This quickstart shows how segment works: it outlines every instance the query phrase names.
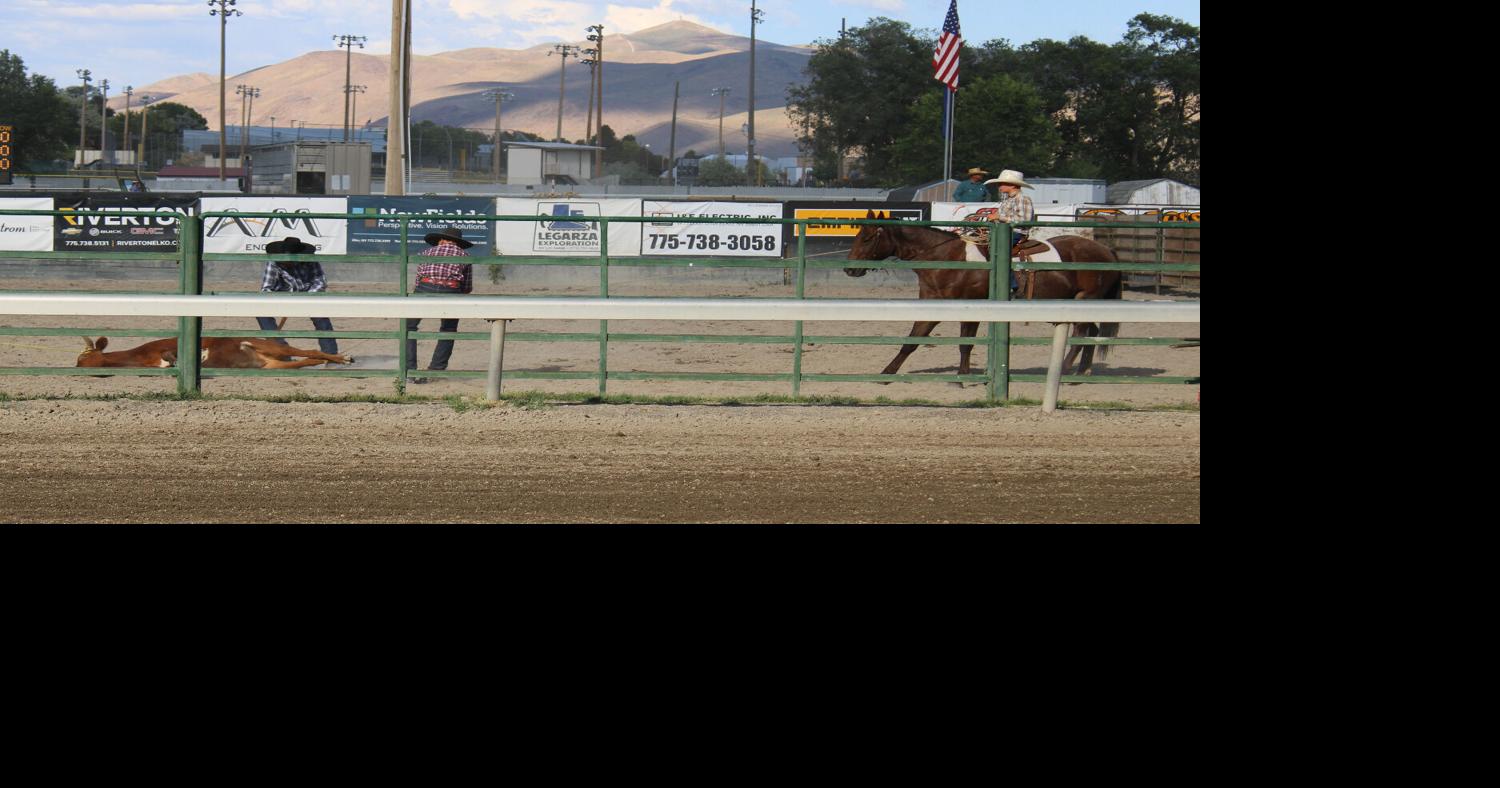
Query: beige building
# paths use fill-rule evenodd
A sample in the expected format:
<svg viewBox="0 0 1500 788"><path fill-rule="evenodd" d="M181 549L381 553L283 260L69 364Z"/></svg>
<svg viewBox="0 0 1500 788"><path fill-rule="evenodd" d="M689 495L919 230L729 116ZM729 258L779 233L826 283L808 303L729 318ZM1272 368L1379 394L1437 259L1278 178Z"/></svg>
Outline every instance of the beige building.
<svg viewBox="0 0 1500 788"><path fill-rule="evenodd" d="M539 142L505 142L508 183L514 185L539 185L576 184L588 182L595 177L594 168L595 153L601 147L561 143Z"/></svg>

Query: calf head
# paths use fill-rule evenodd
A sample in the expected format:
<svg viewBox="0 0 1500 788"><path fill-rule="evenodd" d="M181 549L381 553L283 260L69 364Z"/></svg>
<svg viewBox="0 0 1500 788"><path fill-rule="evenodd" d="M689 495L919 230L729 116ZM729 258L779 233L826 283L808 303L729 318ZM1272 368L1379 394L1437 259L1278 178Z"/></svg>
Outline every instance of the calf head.
<svg viewBox="0 0 1500 788"><path fill-rule="evenodd" d="M78 356L76 367L101 367L107 365L103 352L108 343L107 337L101 337L96 341L91 340L87 337L83 337L86 349Z"/></svg>

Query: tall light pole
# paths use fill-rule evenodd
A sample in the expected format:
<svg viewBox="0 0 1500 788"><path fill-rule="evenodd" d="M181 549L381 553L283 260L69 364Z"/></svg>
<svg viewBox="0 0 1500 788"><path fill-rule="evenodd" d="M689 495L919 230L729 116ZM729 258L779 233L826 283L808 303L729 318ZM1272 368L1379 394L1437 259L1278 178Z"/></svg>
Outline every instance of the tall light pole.
<svg viewBox="0 0 1500 788"><path fill-rule="evenodd" d="M588 40L594 43L598 53L594 56L595 63L595 88L597 96L595 104L596 120L594 128L599 138L598 143L602 149L596 151L594 172L596 176L603 170L602 129L602 93L604 77L604 24L596 24L586 28L590 33Z"/></svg>
<svg viewBox="0 0 1500 788"><path fill-rule="evenodd" d="M759 168L756 163L755 150L755 60L756 26L764 22L764 11L756 9L756 0L752 0L752 5L750 22L751 32L749 90L749 127L748 142L747 171L749 182L759 185Z"/></svg>
<svg viewBox="0 0 1500 788"><path fill-rule="evenodd" d="M130 139L130 116L131 99L134 91L133 86L127 85L124 91L126 98L126 105L123 125L124 133L123 144L121 149L127 152L131 150Z"/></svg>
<svg viewBox="0 0 1500 788"><path fill-rule="evenodd" d="M269 116L271 123L271 134L273 145L277 138L276 125L276 116Z"/></svg>
<svg viewBox="0 0 1500 788"><path fill-rule="evenodd" d="M711 95L715 95L719 96L721 100L721 104L719 116L719 154L722 160L725 155L725 150L723 132L723 122L725 111L725 97L731 92L731 88L727 87L719 87L711 90Z"/></svg>
<svg viewBox="0 0 1500 788"><path fill-rule="evenodd" d="M219 181L225 180L226 127L226 101L225 66L227 19L231 16L243 15L242 11L232 8L238 0L208 0L208 4L211 8L210 16L219 15L221 22L221 64L219 100Z"/></svg>
<svg viewBox="0 0 1500 788"><path fill-rule="evenodd" d="M90 94L89 85L91 78L91 71L87 69L78 69L76 73L83 83L83 88L81 96L80 117L80 138L78 160L77 166L82 168L85 158L85 147L86 113L87 101Z"/></svg>
<svg viewBox="0 0 1500 788"><path fill-rule="evenodd" d="M580 51L580 47L564 44L553 45L553 51L548 53L549 56L556 54L561 56L559 105L557 127L555 141L562 142L562 123L564 106L565 86L565 74L566 58L571 57L577 57Z"/></svg>
<svg viewBox="0 0 1500 788"><path fill-rule="evenodd" d="M493 100L495 104L495 122L494 145L492 156L492 177L495 182L499 183L500 171L500 160L502 148L502 109L504 101L515 99L515 93L502 89L494 89L483 93L485 98Z"/></svg>
<svg viewBox="0 0 1500 788"><path fill-rule="evenodd" d="M344 124L343 141L349 142L352 115L351 102L352 91L350 89L352 77L352 47L357 46L363 49L367 37L349 34L340 34L332 37L337 47L346 49L346 78L344 86Z"/></svg>

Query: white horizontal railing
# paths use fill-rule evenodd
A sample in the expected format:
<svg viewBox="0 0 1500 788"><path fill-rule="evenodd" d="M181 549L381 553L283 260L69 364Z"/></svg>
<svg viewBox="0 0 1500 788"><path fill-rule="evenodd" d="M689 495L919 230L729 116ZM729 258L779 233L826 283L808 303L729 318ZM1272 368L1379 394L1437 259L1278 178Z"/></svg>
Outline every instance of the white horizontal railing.
<svg viewBox="0 0 1500 788"><path fill-rule="evenodd" d="M472 296L411 297L355 296L350 297L125 295L0 294L0 315L219 317L254 317L269 314L290 317L642 320L823 321L872 321L895 322L934 321L1022 322L1144 322L1199 323L1200 303L1195 301L1126 302L1107 301L868 300L580 298Z"/></svg>
<svg viewBox="0 0 1500 788"><path fill-rule="evenodd" d="M0 315L85 316L252 317L274 314L287 317L368 318L464 318L492 320L488 397L498 399L506 319L742 321L1015 322L1056 322L1043 406L1047 413L1055 409L1065 348L1071 323L1200 323L1200 301L1165 301L1135 302L1109 301L871 300L576 298L525 298L488 296L395 297L355 296L345 297L12 294L0 294Z"/></svg>

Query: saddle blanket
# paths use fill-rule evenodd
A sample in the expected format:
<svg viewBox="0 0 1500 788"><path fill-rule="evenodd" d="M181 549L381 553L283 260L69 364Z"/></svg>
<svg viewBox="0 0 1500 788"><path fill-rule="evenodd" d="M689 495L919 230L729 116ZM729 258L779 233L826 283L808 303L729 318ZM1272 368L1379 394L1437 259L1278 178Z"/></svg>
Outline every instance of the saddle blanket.
<svg viewBox="0 0 1500 788"><path fill-rule="evenodd" d="M1047 246L1047 251L1029 256L1029 261L1034 262L1062 262L1060 254L1052 244L1046 240L1036 239ZM969 243L966 247L966 260L972 262L987 262L987 258L980 249L980 245Z"/></svg>

